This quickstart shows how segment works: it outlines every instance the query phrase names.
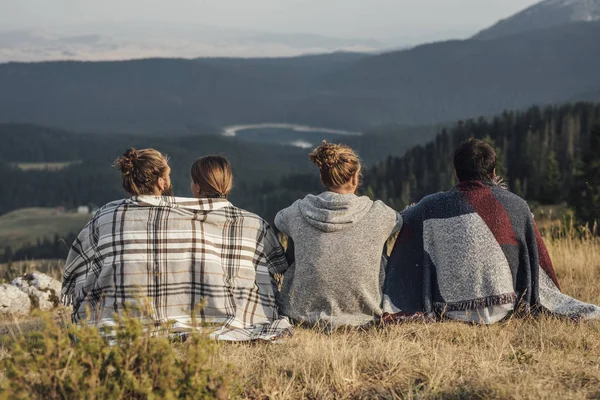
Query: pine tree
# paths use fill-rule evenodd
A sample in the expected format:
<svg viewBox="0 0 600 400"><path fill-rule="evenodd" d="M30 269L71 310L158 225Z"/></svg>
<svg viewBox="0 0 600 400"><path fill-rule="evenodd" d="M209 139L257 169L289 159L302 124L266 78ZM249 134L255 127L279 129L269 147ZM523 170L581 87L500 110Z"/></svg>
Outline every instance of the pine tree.
<svg viewBox="0 0 600 400"><path fill-rule="evenodd" d="M562 180L560 169L555 151L549 151L546 162L546 168L543 180L541 183L540 192L540 199L543 203L550 204L554 204L559 203L562 198L561 192Z"/></svg>
<svg viewBox="0 0 600 400"><path fill-rule="evenodd" d="M578 219L581 223L592 224L600 219L600 125L596 125L591 131L590 142L581 162L574 189L571 194L571 202L575 209L576 215Z"/></svg>
<svg viewBox="0 0 600 400"><path fill-rule="evenodd" d="M517 195L521 197L525 197L524 196L523 186L520 179L518 178L515 180L513 192Z"/></svg>
<svg viewBox="0 0 600 400"><path fill-rule="evenodd" d="M11 246L6 246L4 250L3 259L6 262L10 263L13 259L13 251Z"/></svg>
<svg viewBox="0 0 600 400"><path fill-rule="evenodd" d="M496 176L506 179L506 175L507 171L506 166L504 160L504 154L503 149L497 146L495 142L491 137L492 136L486 135L482 140L489 144L495 150L496 154Z"/></svg>

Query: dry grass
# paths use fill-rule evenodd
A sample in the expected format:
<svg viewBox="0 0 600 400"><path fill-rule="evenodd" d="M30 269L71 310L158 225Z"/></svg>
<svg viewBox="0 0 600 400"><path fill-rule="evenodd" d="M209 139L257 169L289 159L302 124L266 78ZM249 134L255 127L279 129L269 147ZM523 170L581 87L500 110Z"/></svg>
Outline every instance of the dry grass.
<svg viewBox="0 0 600 400"><path fill-rule="evenodd" d="M65 260L53 259L49 259L47 260L36 260L20 261L2 264L0 264L0 283L9 282L18 277L33 271L37 271L45 274L61 282L64 270Z"/></svg>
<svg viewBox="0 0 600 400"><path fill-rule="evenodd" d="M410 324L360 332L348 332L329 335L298 328L293 337L278 345L221 345L215 362L235 364L243 380L244 396L254 398L292 399L309 398L319 399L338 398L532 398L600 398L600 322L574 323L552 318L525 320L516 319L492 327L473 326L457 323L425 324ZM600 304L600 284L595 278L600 276L600 239L589 237L581 240L572 238L550 241L548 245L565 292L583 300Z"/></svg>
<svg viewBox="0 0 600 400"><path fill-rule="evenodd" d="M415 323L365 331L351 331L328 334L297 328L294 336L276 344L218 344L207 366L218 370L232 364L237 383L232 386L235 394L248 398L275 399L414 398L465 399L470 398L529 399L546 398L577 399L600 398L600 322L576 323L547 317L527 320L514 319L491 327L466 325L458 323L422 324ZM548 245L565 292L586 301L600 303L600 285L594 278L600 274L600 239L591 237L577 238L571 237L549 241ZM187 358L187 349L176 349L182 358ZM0 350L0 357L7 357L7 348Z"/></svg>

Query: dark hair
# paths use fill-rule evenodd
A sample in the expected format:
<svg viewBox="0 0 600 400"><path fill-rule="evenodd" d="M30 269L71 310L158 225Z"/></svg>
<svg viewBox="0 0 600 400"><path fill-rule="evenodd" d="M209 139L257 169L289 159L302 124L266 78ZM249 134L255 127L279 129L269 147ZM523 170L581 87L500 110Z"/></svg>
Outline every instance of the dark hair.
<svg viewBox="0 0 600 400"><path fill-rule="evenodd" d="M137 150L134 148L130 148L121 156L115 161L114 166L120 170L122 177L122 184L125 191L134 196L141 195L151 195L155 193L159 178L163 177L168 168L168 162L166 157L158 151L154 149L147 149Z"/></svg>
<svg viewBox="0 0 600 400"><path fill-rule="evenodd" d="M496 154L494 149L487 142L480 140L471 138L466 141L458 148L454 151L454 166L458 180L462 182L475 180L484 181L489 181L493 179L494 171L496 164Z"/></svg>
<svg viewBox="0 0 600 400"><path fill-rule="evenodd" d="M231 190L233 185L233 181L232 168L230 163L225 157L219 156L206 156L197 160L191 167L191 179L199 186L202 196L208 198L226 198Z"/></svg>
<svg viewBox="0 0 600 400"><path fill-rule="evenodd" d="M310 160L319 167L322 182L328 188L337 188L349 182L356 173L361 170L361 163L357 154L349 147L345 145L328 143L324 140L321 145L313 150L309 156Z"/></svg>

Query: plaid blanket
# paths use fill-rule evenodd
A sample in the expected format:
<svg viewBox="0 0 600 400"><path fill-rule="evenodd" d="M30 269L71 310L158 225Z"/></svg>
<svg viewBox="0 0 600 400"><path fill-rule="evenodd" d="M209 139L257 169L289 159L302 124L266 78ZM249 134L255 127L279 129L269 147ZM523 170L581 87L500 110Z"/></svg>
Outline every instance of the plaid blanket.
<svg viewBox="0 0 600 400"><path fill-rule="evenodd" d="M461 183L449 191L428 196L404 213L404 225L388 264L384 289L384 304L385 320L412 320L416 318L437 319L445 317L454 317L471 313L482 318L458 319L489 323L496 321L491 314L507 315L511 310L545 311L574 318L600 318L600 307L583 303L561 293L551 260L527 204L517 196L498 186L475 181Z"/></svg>
<svg viewBox="0 0 600 400"><path fill-rule="evenodd" d="M198 199L140 196L107 204L95 215L79 235L72 247L66 263L61 297L64 304L73 306L73 322L84 320L101 327L114 327L114 316L125 308L157 326L167 324L175 331L192 330L198 325L210 324L213 338L227 341L271 340L292 332L289 320L277 316L275 276L286 271L288 265L281 247L271 227L260 217L235 207L225 199Z"/></svg>

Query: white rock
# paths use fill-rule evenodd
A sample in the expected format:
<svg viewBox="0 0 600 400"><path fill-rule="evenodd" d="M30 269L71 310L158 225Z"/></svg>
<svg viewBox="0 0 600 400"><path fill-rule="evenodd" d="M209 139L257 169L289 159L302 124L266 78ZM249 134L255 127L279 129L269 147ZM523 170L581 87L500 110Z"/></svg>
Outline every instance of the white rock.
<svg viewBox="0 0 600 400"><path fill-rule="evenodd" d="M15 286L7 284L2 284L0 287L0 314L26 315L29 314L31 307L31 301L28 295Z"/></svg>
<svg viewBox="0 0 600 400"><path fill-rule="evenodd" d="M61 289L61 283L54 279L44 274L38 272L34 272L12 280L12 284L31 297L33 297L33 307L37 307L45 311L55 308L59 305L59 301ZM37 299L37 305L36 303L35 299Z"/></svg>

